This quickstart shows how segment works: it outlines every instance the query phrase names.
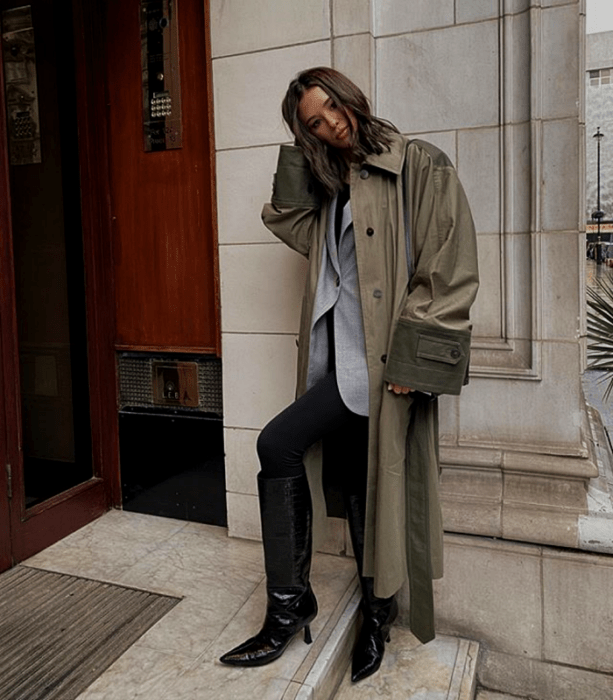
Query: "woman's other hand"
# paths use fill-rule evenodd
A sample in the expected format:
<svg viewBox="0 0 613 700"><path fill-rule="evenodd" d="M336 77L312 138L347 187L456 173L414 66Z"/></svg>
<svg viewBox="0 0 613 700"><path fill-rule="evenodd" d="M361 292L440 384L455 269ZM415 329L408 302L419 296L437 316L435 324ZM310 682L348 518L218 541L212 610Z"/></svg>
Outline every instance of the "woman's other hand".
<svg viewBox="0 0 613 700"><path fill-rule="evenodd" d="M408 387L406 387L391 383L388 383L388 391L392 391L396 394L407 394L412 391L412 389Z"/></svg>

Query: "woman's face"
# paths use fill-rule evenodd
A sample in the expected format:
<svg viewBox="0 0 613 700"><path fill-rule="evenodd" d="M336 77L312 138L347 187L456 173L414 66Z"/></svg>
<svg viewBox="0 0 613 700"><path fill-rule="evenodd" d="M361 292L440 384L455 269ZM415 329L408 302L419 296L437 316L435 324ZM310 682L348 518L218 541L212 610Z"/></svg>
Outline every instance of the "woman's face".
<svg viewBox="0 0 613 700"><path fill-rule="evenodd" d="M357 130L357 120L353 111L349 108L345 108L347 116L336 102L320 86L314 86L306 90L301 99L298 108L298 114L299 118L312 134L320 140L330 146L339 149L351 149L353 142L353 135Z"/></svg>

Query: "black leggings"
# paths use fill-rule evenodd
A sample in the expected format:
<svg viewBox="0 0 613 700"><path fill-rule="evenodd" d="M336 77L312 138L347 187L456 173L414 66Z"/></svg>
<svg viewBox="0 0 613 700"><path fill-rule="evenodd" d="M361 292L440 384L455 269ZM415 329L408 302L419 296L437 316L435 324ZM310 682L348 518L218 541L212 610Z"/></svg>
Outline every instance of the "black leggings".
<svg viewBox="0 0 613 700"><path fill-rule="evenodd" d="M257 443L257 449L262 471L262 476L266 478L293 477L304 473L303 456L307 449L317 441L335 432L347 432L349 439L353 433L353 441L347 448L354 447L358 435L362 460L367 460L364 448L367 444L368 418L355 414L346 407L342 400L337 384L335 371L332 371L314 386L269 422L260 433ZM348 448L347 455L353 451Z"/></svg>

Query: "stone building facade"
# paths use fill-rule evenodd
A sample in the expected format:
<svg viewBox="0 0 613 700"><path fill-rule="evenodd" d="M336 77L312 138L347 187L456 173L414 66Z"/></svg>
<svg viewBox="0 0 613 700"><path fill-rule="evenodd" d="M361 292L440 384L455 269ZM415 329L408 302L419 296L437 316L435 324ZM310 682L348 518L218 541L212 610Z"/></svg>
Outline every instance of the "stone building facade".
<svg viewBox="0 0 613 700"><path fill-rule="evenodd" d="M604 220L613 220L613 31L587 35L586 50L586 221L591 222L592 212L597 211L597 142L593 137L599 127L604 136L601 142L601 209L604 214Z"/></svg>
<svg viewBox="0 0 613 700"><path fill-rule="evenodd" d="M457 167L472 206L477 228L482 284L475 307L471 378L461 397L441 398L442 488L447 535L446 576L438 590L439 629L479 639L488 650L480 662L481 678L488 686L541 698L586 698L581 688L591 683L590 697L610 697L612 668L609 651L613 630L595 619L596 601L613 583L611 502L591 415L582 394L584 317L582 260L584 256L584 2L577 0L413 0L311 0L303 2L212 0L211 12L221 284L225 442L229 533L233 536L259 538L255 444L259 428L293 399L299 309L305 266L300 257L275 240L260 222L261 205L269 198L278 145L292 141L281 120L280 102L290 79L305 66L330 65L347 73L369 94L375 113L394 122L403 133L431 141L447 152ZM348 547L343 521L332 520L326 550L343 554ZM605 618L613 617L611 602L606 602Z"/></svg>
<svg viewBox="0 0 613 700"><path fill-rule="evenodd" d="M141 475L166 489L157 515L200 519L225 527L233 537L260 538L255 443L260 428L294 398L298 324L306 262L275 239L260 222L261 205L269 199L279 145L293 141L281 121L280 102L290 79L303 68L324 64L344 70L369 95L375 113L394 122L403 133L436 143L456 164L477 224L481 286L475 307L470 383L459 397L441 397L441 483L446 534L445 577L436 587L437 630L480 641L479 678L486 687L542 700L596 700L613 697L613 514L611 461L601 421L582 396L581 375L585 363L584 226L592 205L585 195L586 172L594 172L591 121L585 126L585 0L178 0L174 3L114 0L33 1L28 6L3 12L5 78L12 94L36 62L43 133L38 144L38 111L22 109L15 99L8 119L0 118L0 434L0 572L46 547L113 507L129 507L130 483L140 499ZM35 422L44 447L54 446L62 427L80 438L74 462L57 452L37 453L27 447ZM598 72L598 98L610 92L604 73L611 61L596 34L587 67ZM344 520L332 517L324 550L342 556L350 550ZM26 135L31 163L11 173L9 147ZM605 137L603 161L613 137L605 128L606 106L593 104ZM24 26L37 49L22 50ZM58 407L70 404L73 420L64 420ZM402 591L402 614L411 604ZM611 197L606 174L605 210Z"/></svg>

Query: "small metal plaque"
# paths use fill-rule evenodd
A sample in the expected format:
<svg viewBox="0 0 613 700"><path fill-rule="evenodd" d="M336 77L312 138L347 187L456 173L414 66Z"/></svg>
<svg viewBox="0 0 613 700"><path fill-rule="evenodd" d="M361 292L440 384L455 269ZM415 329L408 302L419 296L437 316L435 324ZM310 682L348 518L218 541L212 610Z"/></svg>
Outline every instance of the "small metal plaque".
<svg viewBox="0 0 613 700"><path fill-rule="evenodd" d="M196 362L152 362L152 369L154 404L165 405L195 407L199 406L198 385L198 367Z"/></svg>
<svg viewBox="0 0 613 700"><path fill-rule="evenodd" d="M19 165L41 163L40 127L37 85L36 60L31 5L2 11L2 43L7 113L10 165Z"/></svg>
<svg viewBox="0 0 613 700"><path fill-rule="evenodd" d="M181 148L182 144L182 121L177 11L177 0L141 0L140 7L142 79L144 148L147 152Z"/></svg>

